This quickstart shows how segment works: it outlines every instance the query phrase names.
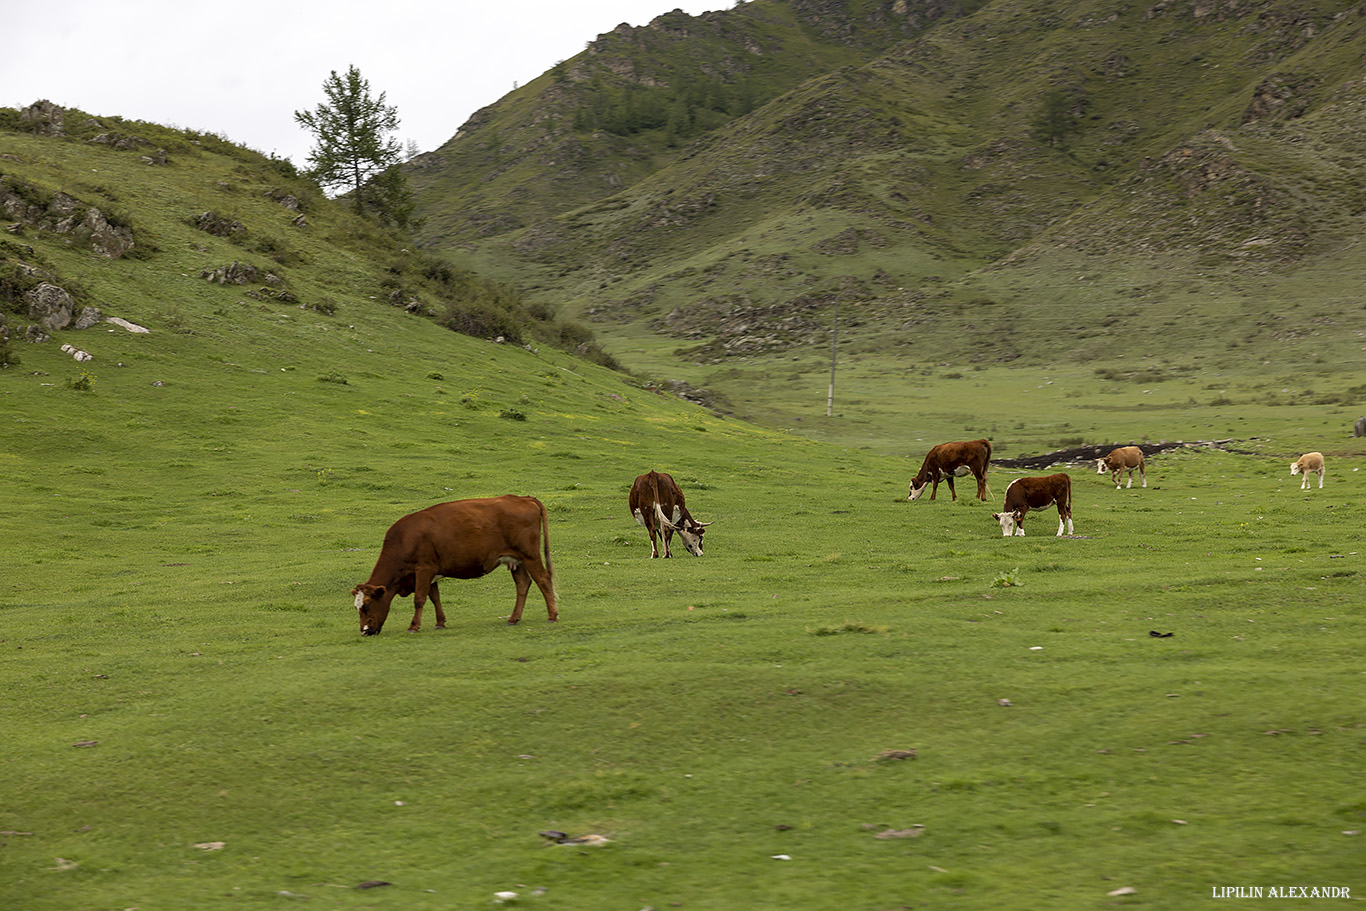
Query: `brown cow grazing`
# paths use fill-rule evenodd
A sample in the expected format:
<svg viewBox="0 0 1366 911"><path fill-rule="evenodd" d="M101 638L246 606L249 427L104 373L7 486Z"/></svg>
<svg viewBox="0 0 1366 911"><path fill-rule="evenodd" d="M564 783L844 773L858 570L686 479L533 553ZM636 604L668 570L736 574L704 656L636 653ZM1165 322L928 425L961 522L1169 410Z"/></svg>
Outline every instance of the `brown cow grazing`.
<svg viewBox="0 0 1366 911"><path fill-rule="evenodd" d="M386 531L381 552L368 581L352 589L363 635L376 635L381 631L394 598L414 595L415 612L408 631L418 631L428 594L436 609L437 629L445 628L446 621L437 586L437 577L480 578L501 565L509 566L516 586L516 603L508 624L519 622L531 583L534 579L546 601L550 622L558 619L548 535L548 520L545 506L536 498L509 495L491 498L471 499L437 504L399 519Z"/></svg>
<svg viewBox="0 0 1366 911"><path fill-rule="evenodd" d="M1292 476L1299 474L1303 475L1301 489L1311 489L1309 474L1318 474L1318 487L1322 489L1324 482L1325 466L1323 453L1315 451L1303 455L1295 462L1291 464L1290 471Z"/></svg>
<svg viewBox="0 0 1366 911"><path fill-rule="evenodd" d="M991 456L991 443L985 439L978 440L942 443L935 446L928 452L918 474L911 481L907 500L913 501L919 499L926 487L932 483L930 499L934 501L941 478L946 481L952 496L955 501L954 476L962 477L970 473L977 479L977 497L985 502L987 495L987 473Z"/></svg>
<svg viewBox="0 0 1366 911"><path fill-rule="evenodd" d="M1065 527L1067 535L1073 534L1071 485L1070 476L1064 473L1041 477L1024 477L1013 480L1005 490L1003 512L991 514L999 522L1003 536L1024 536L1023 519L1031 509L1041 509L1056 503L1060 519L1057 536L1063 536Z"/></svg>
<svg viewBox="0 0 1366 911"><path fill-rule="evenodd" d="M1138 470L1142 480L1142 486L1146 488L1146 473L1145 458L1141 449L1136 446L1117 447L1103 458L1097 459L1098 474L1104 474L1109 470L1116 485L1116 489L1120 488L1120 480L1123 473L1128 470L1128 487L1132 487L1133 470Z"/></svg>
<svg viewBox="0 0 1366 911"><path fill-rule="evenodd" d="M653 471L636 478L629 493L628 502L630 510L636 521L649 532L652 550L651 559L659 557L657 534L663 538L665 559L671 557L671 538L674 531L678 532L687 550L695 556L703 556L703 535L706 527L714 523L700 523L691 516L686 507L683 493L670 475Z"/></svg>

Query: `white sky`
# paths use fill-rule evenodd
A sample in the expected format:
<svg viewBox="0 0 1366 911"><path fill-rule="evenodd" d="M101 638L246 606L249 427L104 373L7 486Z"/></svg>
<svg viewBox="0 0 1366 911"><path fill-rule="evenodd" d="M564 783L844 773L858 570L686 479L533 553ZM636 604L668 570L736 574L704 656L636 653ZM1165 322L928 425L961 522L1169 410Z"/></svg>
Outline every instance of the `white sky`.
<svg viewBox="0 0 1366 911"><path fill-rule="evenodd" d="M329 75L355 65L370 85L373 98L383 92L402 120L396 135L404 147L411 139L424 153L440 146L476 111L584 50L586 43L624 22L639 26L676 7L690 14L733 7L734 0L392 0L361 3L354 0L57 0L0 0L0 107L22 108L41 98L96 115L115 116L220 134L232 141L305 165L313 140L293 119L295 110L311 110L326 100L321 87Z"/></svg>

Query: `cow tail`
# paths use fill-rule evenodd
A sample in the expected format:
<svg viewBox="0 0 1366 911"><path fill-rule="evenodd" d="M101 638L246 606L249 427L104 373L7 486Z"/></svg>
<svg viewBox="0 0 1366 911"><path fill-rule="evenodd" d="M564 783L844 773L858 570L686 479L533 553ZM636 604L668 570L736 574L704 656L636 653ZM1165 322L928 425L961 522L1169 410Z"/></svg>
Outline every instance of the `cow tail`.
<svg viewBox="0 0 1366 911"><path fill-rule="evenodd" d="M558 594L554 580L554 574L549 541L548 512L544 504L538 501L540 508L542 527L543 557L547 572L550 577L553 592L558 602Z"/></svg>
<svg viewBox="0 0 1366 911"><path fill-rule="evenodd" d="M994 501L994 497L990 489L989 484L988 476L992 454L992 449L990 441L986 439L986 459L983 468L984 491L989 499Z"/></svg>

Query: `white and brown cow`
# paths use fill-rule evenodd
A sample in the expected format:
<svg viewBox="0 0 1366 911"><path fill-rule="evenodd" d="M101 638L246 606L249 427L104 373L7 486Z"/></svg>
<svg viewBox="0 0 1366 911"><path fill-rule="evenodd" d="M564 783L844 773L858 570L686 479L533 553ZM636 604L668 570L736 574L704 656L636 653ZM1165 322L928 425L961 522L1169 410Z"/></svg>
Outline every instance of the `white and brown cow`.
<svg viewBox="0 0 1366 911"><path fill-rule="evenodd" d="M1071 485L1070 476L1064 473L1040 477L1025 477L1014 479L1006 489L1002 513L992 513L992 518L999 522L1003 536L1024 536L1023 519L1030 510L1039 510L1056 503L1059 516L1058 536L1073 534Z"/></svg>
<svg viewBox="0 0 1366 911"><path fill-rule="evenodd" d="M651 559L659 557L658 536L663 538L664 558L671 557L671 538L675 530L679 534L687 550L695 556L703 556L703 537L706 527L714 523L701 523L694 519L688 511L682 491L670 475L651 470L635 479L628 497L628 507L634 518L649 533L652 551Z"/></svg>
<svg viewBox="0 0 1366 911"><path fill-rule="evenodd" d="M1295 462L1291 464L1290 471L1292 476L1299 474L1303 475L1301 489L1310 489L1311 487L1309 475L1317 473L1319 482L1318 487L1323 488L1325 469L1323 453L1315 451L1303 455Z"/></svg>
<svg viewBox="0 0 1366 911"><path fill-rule="evenodd" d="M955 501L954 478L971 474L977 479L977 497L985 502L988 493L987 476L991 454L991 443L985 439L978 440L949 442L936 445L928 452L917 475L911 480L907 500L914 501L921 497L926 487L932 484L930 499L934 501L940 479L945 480Z"/></svg>
<svg viewBox="0 0 1366 911"><path fill-rule="evenodd" d="M436 610L436 628L445 628L446 618L439 595L436 577L479 578L501 566L509 566L516 586L516 603L508 624L519 622L531 583L535 581L545 599L550 622L558 619L548 535L548 520L545 506L534 497L510 496L462 500L434 505L399 519L386 532L379 556L368 581L353 588L362 635L377 635L382 629L394 598L414 595L415 612L408 631L419 631L424 605L429 596Z"/></svg>
<svg viewBox="0 0 1366 911"><path fill-rule="evenodd" d="M1146 488L1146 473L1145 458L1141 449L1137 445L1114 448L1109 454L1097 460L1099 474L1110 472L1118 490L1121 478L1126 469L1128 473L1128 487L1132 487L1133 471L1138 470L1142 480L1142 486Z"/></svg>

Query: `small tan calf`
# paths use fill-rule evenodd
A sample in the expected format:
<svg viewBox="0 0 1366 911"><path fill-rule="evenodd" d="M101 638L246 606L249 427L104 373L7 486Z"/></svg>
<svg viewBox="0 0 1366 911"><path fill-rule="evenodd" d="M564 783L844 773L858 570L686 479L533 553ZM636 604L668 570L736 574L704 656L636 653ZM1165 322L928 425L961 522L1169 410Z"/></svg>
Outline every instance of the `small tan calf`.
<svg viewBox="0 0 1366 911"><path fill-rule="evenodd" d="M1318 486L1322 489L1325 474L1324 457L1320 452L1315 451L1303 455L1295 462L1291 464L1290 471L1292 476L1299 474L1303 475L1301 489L1310 489L1311 485L1309 477L1310 473L1317 473L1319 481Z"/></svg>
<svg viewBox="0 0 1366 911"><path fill-rule="evenodd" d="M1106 456L1097 460L1098 466L1098 474L1104 474L1109 470L1116 485L1116 489L1120 488L1120 480L1123 472L1128 471L1128 487L1132 487L1133 470L1138 470L1142 480L1142 486L1146 488L1146 475L1145 458L1141 449L1136 446L1128 446L1114 449Z"/></svg>

